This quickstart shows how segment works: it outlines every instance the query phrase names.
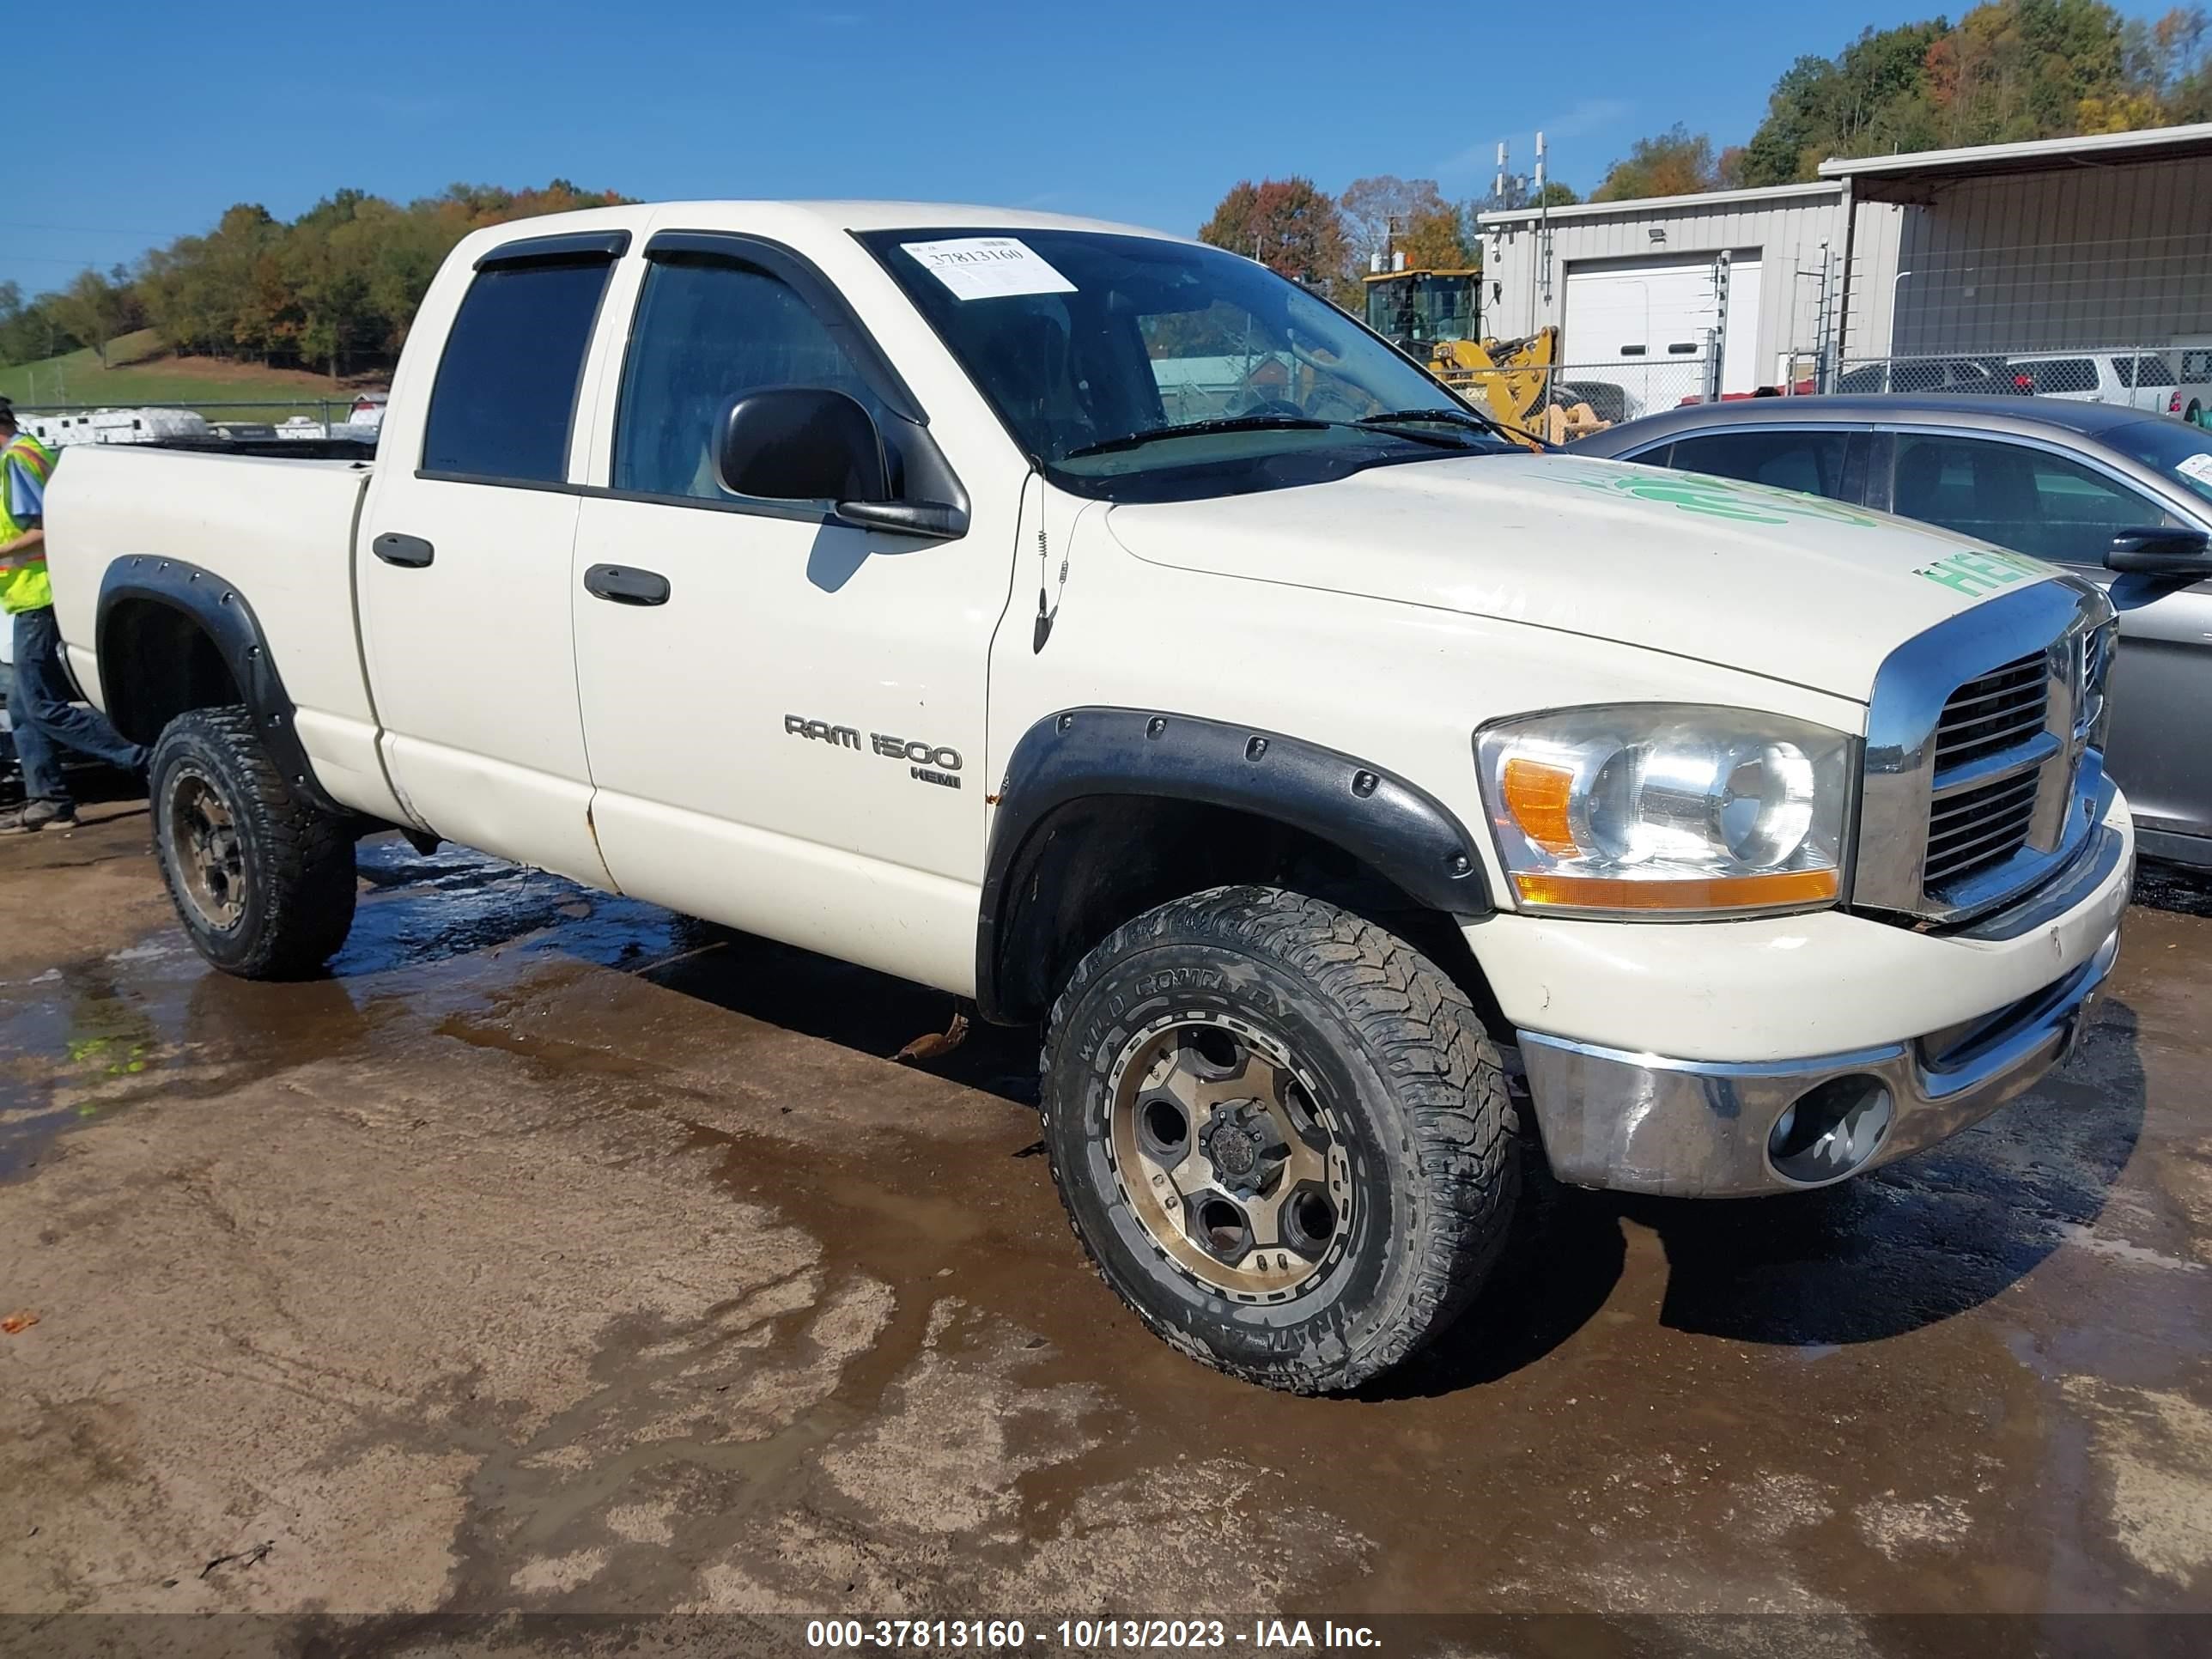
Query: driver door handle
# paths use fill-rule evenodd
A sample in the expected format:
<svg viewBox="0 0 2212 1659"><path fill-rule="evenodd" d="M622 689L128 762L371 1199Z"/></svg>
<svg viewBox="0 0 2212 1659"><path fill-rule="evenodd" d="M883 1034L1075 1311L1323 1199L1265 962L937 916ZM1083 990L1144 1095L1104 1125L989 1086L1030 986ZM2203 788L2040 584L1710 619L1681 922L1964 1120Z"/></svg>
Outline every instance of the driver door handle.
<svg viewBox="0 0 2212 1659"><path fill-rule="evenodd" d="M371 549L378 559L388 564L405 568L428 568L433 562L434 550L432 543L421 538L398 532L386 532L374 537Z"/></svg>
<svg viewBox="0 0 2212 1659"><path fill-rule="evenodd" d="M668 601L672 587L666 578L654 572L605 563L589 566L584 578L584 586L593 596L616 603L635 605L659 605Z"/></svg>

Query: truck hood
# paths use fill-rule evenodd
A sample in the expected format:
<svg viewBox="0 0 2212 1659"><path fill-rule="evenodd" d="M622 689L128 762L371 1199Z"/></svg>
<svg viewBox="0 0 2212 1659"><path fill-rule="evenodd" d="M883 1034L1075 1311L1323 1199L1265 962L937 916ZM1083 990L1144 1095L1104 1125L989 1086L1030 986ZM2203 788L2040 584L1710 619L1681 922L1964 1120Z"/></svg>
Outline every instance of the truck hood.
<svg viewBox="0 0 2212 1659"><path fill-rule="evenodd" d="M1181 568L1463 612L1651 648L1866 701L1882 659L1901 642L1998 591L2059 573L1927 526L1796 492L1647 466L1568 456L1475 456L1376 468L1324 484L1183 503L1115 505L1106 520L1112 535L1134 557ZM1964 553L1972 569L1943 563Z"/></svg>

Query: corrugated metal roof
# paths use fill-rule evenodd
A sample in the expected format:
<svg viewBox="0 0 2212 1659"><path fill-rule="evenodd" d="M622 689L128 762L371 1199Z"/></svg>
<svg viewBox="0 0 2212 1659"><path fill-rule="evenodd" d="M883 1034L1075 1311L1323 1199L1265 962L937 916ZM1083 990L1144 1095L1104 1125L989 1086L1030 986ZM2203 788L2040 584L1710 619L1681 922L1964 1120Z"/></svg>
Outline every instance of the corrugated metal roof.
<svg viewBox="0 0 2212 1659"><path fill-rule="evenodd" d="M1820 164L1822 179L1850 179L1860 198L1923 202L1933 185L1969 178L2022 174L2105 166L2212 156L2212 123L2114 133L1861 158L1833 158Z"/></svg>
<svg viewBox="0 0 2212 1659"><path fill-rule="evenodd" d="M1553 223L1612 215L1641 215L1674 210L1729 213L1756 207L1759 203L1814 196L1836 197L1841 192L1839 183L1816 181L1799 184L1600 203L1584 203L1550 208L1547 216ZM1477 216L1480 225L1533 222L1539 216L1533 207L1496 210Z"/></svg>

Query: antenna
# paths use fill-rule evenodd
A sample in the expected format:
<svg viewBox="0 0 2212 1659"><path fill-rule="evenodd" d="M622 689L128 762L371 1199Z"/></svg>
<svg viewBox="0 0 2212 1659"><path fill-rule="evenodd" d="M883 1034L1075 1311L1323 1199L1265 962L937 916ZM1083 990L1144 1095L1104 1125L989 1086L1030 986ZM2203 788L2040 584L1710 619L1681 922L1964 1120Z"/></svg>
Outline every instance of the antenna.
<svg viewBox="0 0 2212 1659"><path fill-rule="evenodd" d="M1497 171L1494 189L1494 198L1501 206L1505 204L1506 185L1506 171L1509 153L1507 143L1500 141L1497 148Z"/></svg>

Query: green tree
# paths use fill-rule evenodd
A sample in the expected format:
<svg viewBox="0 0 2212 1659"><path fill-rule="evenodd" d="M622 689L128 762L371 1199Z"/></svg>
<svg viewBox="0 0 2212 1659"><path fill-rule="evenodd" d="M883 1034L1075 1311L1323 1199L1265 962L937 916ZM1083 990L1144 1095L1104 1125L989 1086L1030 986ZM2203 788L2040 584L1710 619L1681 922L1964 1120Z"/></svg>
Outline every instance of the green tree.
<svg viewBox="0 0 2212 1659"><path fill-rule="evenodd" d="M371 340L373 324L369 299L372 246L353 233L362 210L369 198L359 191L344 190L323 201L287 228L279 256L283 278L296 299L298 351L302 359L335 377L343 374L348 358Z"/></svg>
<svg viewBox="0 0 2212 1659"><path fill-rule="evenodd" d="M127 292L99 271L88 269L80 273L63 291L47 297L46 303L62 325L94 350L102 369L108 368L108 345L120 331L130 305Z"/></svg>

